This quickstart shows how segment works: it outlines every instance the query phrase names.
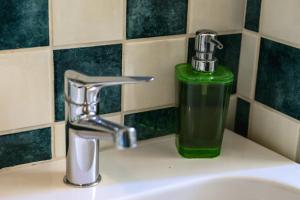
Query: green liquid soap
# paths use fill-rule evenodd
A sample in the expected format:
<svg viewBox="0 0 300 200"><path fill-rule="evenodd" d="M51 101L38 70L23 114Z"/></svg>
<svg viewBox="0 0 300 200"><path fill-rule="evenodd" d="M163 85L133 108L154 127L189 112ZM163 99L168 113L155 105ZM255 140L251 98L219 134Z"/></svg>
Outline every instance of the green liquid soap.
<svg viewBox="0 0 300 200"><path fill-rule="evenodd" d="M233 79L233 75L226 67L219 65L214 72L201 72L193 70L191 64L180 64L176 66L176 76L179 83L179 90L178 95L179 103L178 114L179 118L176 136L176 143L178 151L183 157L190 158L209 158L218 156L220 154L226 117L231 91Z"/></svg>

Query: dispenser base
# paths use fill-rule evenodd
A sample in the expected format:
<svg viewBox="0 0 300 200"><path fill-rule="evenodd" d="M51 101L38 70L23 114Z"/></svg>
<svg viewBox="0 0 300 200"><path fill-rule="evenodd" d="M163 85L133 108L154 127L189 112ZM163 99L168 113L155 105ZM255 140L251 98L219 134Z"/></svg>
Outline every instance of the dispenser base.
<svg viewBox="0 0 300 200"><path fill-rule="evenodd" d="M193 148L189 147L177 146L177 149L180 155L186 158L212 158L216 157L220 155L221 148Z"/></svg>

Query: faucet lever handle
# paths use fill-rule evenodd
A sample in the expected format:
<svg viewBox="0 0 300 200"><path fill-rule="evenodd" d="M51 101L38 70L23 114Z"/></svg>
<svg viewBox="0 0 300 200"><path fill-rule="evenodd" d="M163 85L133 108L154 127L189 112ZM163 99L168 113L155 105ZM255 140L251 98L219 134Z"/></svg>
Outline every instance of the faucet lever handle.
<svg viewBox="0 0 300 200"><path fill-rule="evenodd" d="M148 82L154 80L154 77L148 76L98 76L88 76L77 72L72 70L66 70L65 75L66 79L70 80L75 83L79 84L85 87L102 87L109 86L126 84L142 82Z"/></svg>
<svg viewBox="0 0 300 200"><path fill-rule="evenodd" d="M143 82L148 82L154 80L154 77L148 76L122 76L118 77L94 76L88 76L77 72L72 70L67 70L65 73L65 97L66 101L72 104L83 106L87 106L89 111L93 110L93 112L96 111L97 107L96 105L100 99L99 94L100 90L104 87L117 85L128 84ZM92 108L88 106L89 105L92 105Z"/></svg>

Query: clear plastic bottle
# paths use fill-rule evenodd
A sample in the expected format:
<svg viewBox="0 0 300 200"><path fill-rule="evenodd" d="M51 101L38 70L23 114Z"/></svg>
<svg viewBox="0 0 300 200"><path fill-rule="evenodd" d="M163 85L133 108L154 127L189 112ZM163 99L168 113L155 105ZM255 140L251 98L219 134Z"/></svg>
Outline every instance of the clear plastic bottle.
<svg viewBox="0 0 300 200"><path fill-rule="evenodd" d="M208 30L197 31L195 45L196 54L193 58L192 64L180 64L176 66L176 77L179 82L179 90L178 94L179 102L179 107L178 112L179 116L176 143L178 151L183 157L190 158L206 158L219 156L223 137L224 128L233 80L233 73L224 66L217 65L217 60L214 56L214 50L215 46L222 48L222 44L216 39L216 32Z"/></svg>

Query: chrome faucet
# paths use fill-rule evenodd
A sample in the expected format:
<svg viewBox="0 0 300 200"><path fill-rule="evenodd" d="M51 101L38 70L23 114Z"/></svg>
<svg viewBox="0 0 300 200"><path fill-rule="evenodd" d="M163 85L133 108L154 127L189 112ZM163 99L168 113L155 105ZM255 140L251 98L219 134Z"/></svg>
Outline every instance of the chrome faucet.
<svg viewBox="0 0 300 200"><path fill-rule="evenodd" d="M99 116L98 105L100 98L100 90L104 87L132 83L153 81L154 77L90 77L71 70L65 71L65 99L66 133L68 137L66 165L66 175L64 178L64 182L71 185L81 187L87 187L95 185L101 181L101 177L99 171L99 139L108 135L112 135L118 149L128 148L132 148L136 147L136 132L134 128L123 126L104 119Z"/></svg>

